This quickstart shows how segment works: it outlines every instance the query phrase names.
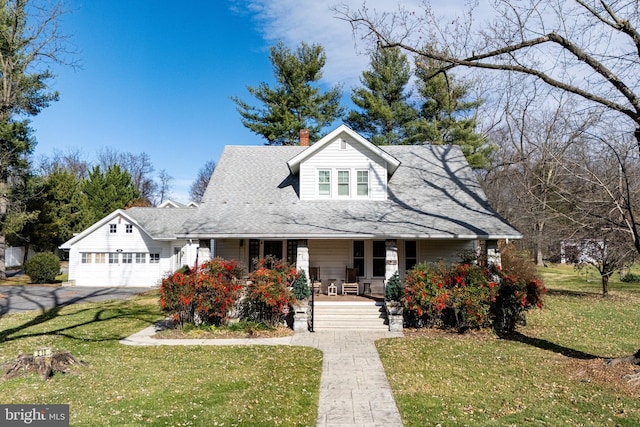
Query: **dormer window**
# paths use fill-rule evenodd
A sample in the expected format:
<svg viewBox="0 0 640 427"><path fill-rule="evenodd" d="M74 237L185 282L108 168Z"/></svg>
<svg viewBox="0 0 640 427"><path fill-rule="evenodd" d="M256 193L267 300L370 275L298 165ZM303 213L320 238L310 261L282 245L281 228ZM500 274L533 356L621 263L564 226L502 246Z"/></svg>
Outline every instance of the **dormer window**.
<svg viewBox="0 0 640 427"><path fill-rule="evenodd" d="M357 173L357 196L362 197L367 197L369 194L369 172L366 170L358 170Z"/></svg>
<svg viewBox="0 0 640 427"><path fill-rule="evenodd" d="M331 170L318 170L318 192L319 196L331 196Z"/></svg>
<svg viewBox="0 0 640 427"><path fill-rule="evenodd" d="M349 188L350 179L349 181L349 170L338 170L338 197L349 197L350 193Z"/></svg>
<svg viewBox="0 0 640 427"><path fill-rule="evenodd" d="M388 182L400 165L399 160L390 155L384 148L371 143L346 125L342 125L337 129L303 150L286 162L291 176L298 179L299 200L365 200L380 201L388 199L387 188Z"/></svg>

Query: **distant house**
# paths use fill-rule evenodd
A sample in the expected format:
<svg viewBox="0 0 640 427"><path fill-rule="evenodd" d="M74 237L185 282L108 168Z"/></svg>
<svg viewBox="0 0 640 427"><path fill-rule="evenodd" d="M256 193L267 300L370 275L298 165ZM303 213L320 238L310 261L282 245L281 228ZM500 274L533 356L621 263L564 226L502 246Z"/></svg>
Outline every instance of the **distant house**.
<svg viewBox="0 0 640 427"><path fill-rule="evenodd" d="M376 146L344 124L310 146L304 138L299 146L226 146L199 207L136 208L115 212L61 246L70 250L70 279L79 284L106 284L128 286L156 284L163 275L185 264L191 265L214 256L241 261L248 270L254 269L252 260L269 255L285 260L308 272L310 267L317 267L325 290L329 280L342 280L346 268L357 268L360 282L369 282L374 290L381 290L384 280L397 271L402 275L418 262L443 259L456 261L463 250L487 250L490 256L497 257L497 241L501 239L519 239L522 235L491 209L460 149L455 146ZM137 265L138 253L147 253L146 265ZM96 253L104 260L100 274L95 266ZM151 254L160 259L156 269L150 268Z"/></svg>

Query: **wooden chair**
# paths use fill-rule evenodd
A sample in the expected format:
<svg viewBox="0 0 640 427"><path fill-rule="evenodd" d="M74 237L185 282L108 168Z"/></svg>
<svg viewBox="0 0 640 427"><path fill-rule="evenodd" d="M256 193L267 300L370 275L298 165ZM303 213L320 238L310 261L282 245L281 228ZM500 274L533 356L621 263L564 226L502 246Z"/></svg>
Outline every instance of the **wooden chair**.
<svg viewBox="0 0 640 427"><path fill-rule="evenodd" d="M318 267L310 267L309 270L309 278L311 286L312 291L316 293L317 296L321 293L321 289L322 283L320 277L320 268Z"/></svg>
<svg viewBox="0 0 640 427"><path fill-rule="evenodd" d="M345 274L345 278L342 284L342 294L345 295L349 293L354 293L355 295L359 295L358 270L357 268L352 268L346 267Z"/></svg>

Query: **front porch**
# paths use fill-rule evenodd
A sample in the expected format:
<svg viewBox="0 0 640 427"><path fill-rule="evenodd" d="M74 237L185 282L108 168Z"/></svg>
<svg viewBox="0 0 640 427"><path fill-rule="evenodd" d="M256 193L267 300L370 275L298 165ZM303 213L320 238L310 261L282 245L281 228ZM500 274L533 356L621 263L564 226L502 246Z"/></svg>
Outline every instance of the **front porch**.
<svg viewBox="0 0 640 427"><path fill-rule="evenodd" d="M362 295L357 295L349 294L345 295L339 294L334 296L330 296L326 294L317 294L313 297L315 303L357 303L380 302L384 301L384 296L382 294Z"/></svg>
<svg viewBox="0 0 640 427"><path fill-rule="evenodd" d="M388 331L388 323L382 296L369 297L350 295L329 296L325 295L320 295L314 298L313 311L313 332L332 330ZM309 327L311 327L311 318L309 317Z"/></svg>

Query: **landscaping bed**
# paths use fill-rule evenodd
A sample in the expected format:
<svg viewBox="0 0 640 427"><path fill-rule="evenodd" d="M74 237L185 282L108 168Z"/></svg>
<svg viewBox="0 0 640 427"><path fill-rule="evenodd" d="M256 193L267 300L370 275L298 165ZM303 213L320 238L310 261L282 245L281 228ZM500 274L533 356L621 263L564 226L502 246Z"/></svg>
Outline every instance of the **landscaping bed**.
<svg viewBox="0 0 640 427"><path fill-rule="evenodd" d="M293 336L293 330L285 326L278 326L273 328L250 325L245 327L201 327L203 328L195 327L181 329L176 327L172 327L162 330L152 337L159 339L235 339L258 338L276 338L289 336Z"/></svg>

